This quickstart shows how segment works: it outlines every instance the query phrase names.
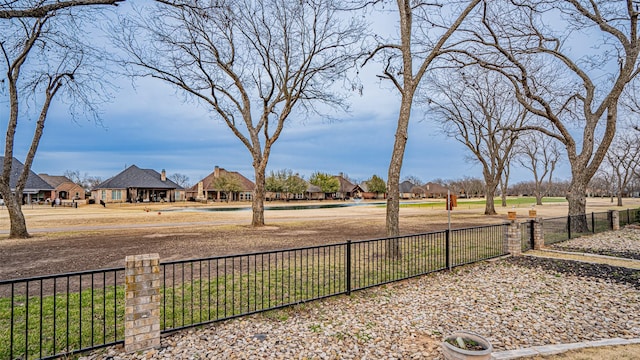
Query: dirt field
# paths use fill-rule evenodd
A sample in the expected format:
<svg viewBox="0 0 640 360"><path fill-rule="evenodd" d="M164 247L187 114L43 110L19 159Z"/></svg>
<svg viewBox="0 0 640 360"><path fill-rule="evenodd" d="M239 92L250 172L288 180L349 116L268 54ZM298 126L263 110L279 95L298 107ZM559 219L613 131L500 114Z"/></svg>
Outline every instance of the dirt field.
<svg viewBox="0 0 640 360"><path fill-rule="evenodd" d="M158 252L163 261L233 254L382 237L385 233L385 207L379 204L362 204L348 207L295 210L266 210L265 215L267 226L260 228L251 228L251 211L204 211L200 208L193 208L193 203L148 206L125 204L110 204L105 208L99 205L83 205L78 208L52 208L48 206L25 206L24 211L32 238L24 240L8 240L9 219L6 209L0 209L0 279L10 279L57 273L122 266L126 255ZM401 233L416 233L445 229L447 225L447 214L441 203L425 202L401 208ZM515 208L498 208L499 216L483 216L484 205L461 202L452 214L452 228L503 222L507 211L514 209L520 218L526 218L530 206ZM545 204L536 208L540 217L566 216L566 202ZM600 212L613 208L609 199L589 199L588 211ZM623 209L640 207L640 199L627 199ZM267 206L287 206L284 202ZM220 207L228 204L207 205Z"/></svg>

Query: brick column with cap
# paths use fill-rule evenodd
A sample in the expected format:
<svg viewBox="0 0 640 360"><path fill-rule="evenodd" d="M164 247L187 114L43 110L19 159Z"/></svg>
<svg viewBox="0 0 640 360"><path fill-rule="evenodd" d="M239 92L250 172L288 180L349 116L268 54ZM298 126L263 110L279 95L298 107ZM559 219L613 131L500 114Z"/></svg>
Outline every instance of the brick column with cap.
<svg viewBox="0 0 640 360"><path fill-rule="evenodd" d="M161 298L160 287L159 254L145 254L144 255L126 256L125 262L125 352L134 352L160 346L160 302Z"/></svg>
<svg viewBox="0 0 640 360"><path fill-rule="evenodd" d="M609 213L609 218L611 222L611 229L615 231L620 230L619 211L617 210L610 210Z"/></svg>
<svg viewBox="0 0 640 360"><path fill-rule="evenodd" d="M533 233L534 240L533 238L533 246L534 250L539 250L543 248L544 248L545 244L544 237L543 222L543 218L542 217L538 217L534 219L533 224L534 228Z"/></svg>
<svg viewBox="0 0 640 360"><path fill-rule="evenodd" d="M521 228L520 223L516 220L512 220L507 222L505 228L505 251L513 256L520 256L522 252L521 237Z"/></svg>

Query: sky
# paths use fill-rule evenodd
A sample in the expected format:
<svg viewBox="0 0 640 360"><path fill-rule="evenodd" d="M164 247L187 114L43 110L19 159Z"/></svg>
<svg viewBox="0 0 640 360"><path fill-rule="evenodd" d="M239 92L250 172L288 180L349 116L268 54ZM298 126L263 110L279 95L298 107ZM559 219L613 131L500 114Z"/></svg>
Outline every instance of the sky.
<svg viewBox="0 0 640 360"><path fill-rule="evenodd" d="M134 88L130 79L121 78L114 80L118 88L111 102L101 106L101 125L90 119L71 119L64 104L57 100L52 107L32 169L36 173L62 175L67 169L106 180L131 165L158 171L165 169L168 175L179 173L188 176L190 184L194 184L213 171L216 166L241 173L250 179L254 179L251 156L246 148L223 122L201 105L187 101L170 86L156 79L136 79ZM400 101L397 92L387 83L380 83L375 76L378 69L373 65L360 76L364 86L362 95L353 93L349 100L350 112L332 115L335 119L293 117L272 149L267 172L283 169L290 169L306 178L316 171L334 174L344 173L352 179L362 181L375 174L386 179L394 138ZM463 145L441 133L436 123L424 115L419 107L414 107L401 177L414 176L426 182L436 179L459 179L466 176L482 177L480 165L468 159L469 152ZM31 139L34 119L21 122L16 139L15 154L20 161L24 160ZM511 182L526 181L532 178L526 169L513 168ZM6 129L8 104L1 102L0 128ZM562 167L556 173L559 178L569 178L568 171Z"/></svg>

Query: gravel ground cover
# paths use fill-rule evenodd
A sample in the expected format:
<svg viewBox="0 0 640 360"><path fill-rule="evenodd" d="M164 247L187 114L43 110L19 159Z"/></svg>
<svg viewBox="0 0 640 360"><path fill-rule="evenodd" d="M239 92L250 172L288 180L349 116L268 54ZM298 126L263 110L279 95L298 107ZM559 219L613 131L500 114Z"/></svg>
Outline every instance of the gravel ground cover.
<svg viewBox="0 0 640 360"><path fill-rule="evenodd" d="M614 338L640 338L640 288L638 284L638 271L593 264L579 264L564 260L520 257L481 263L355 293L351 296L343 296L175 333L162 338L161 348L135 354L124 354L120 346L103 349L88 355L84 359L293 359L442 359L439 344L445 334L462 329L472 330L489 338L497 351L542 345Z"/></svg>
<svg viewBox="0 0 640 360"><path fill-rule="evenodd" d="M596 254L627 258L640 260L640 228L636 225L631 225L618 231L612 231L586 236L555 244L550 247L553 249L567 251L592 253Z"/></svg>

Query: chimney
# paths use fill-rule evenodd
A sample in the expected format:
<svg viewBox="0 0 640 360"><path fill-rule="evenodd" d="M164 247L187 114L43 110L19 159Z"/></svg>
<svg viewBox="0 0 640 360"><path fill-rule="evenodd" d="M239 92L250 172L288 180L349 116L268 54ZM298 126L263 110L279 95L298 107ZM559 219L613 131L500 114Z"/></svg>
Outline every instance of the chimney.
<svg viewBox="0 0 640 360"><path fill-rule="evenodd" d="M161 181L165 182L167 178L166 177L166 173L165 169L162 169L161 174Z"/></svg>
<svg viewBox="0 0 640 360"><path fill-rule="evenodd" d="M220 176L220 170L219 166L216 165L214 169L214 177L216 178Z"/></svg>

